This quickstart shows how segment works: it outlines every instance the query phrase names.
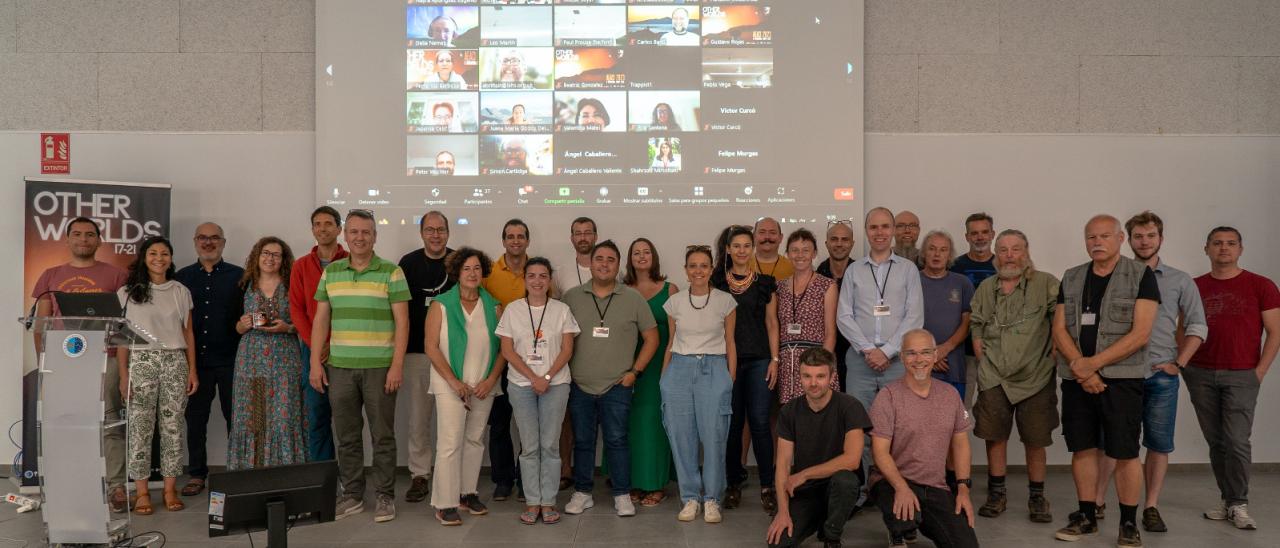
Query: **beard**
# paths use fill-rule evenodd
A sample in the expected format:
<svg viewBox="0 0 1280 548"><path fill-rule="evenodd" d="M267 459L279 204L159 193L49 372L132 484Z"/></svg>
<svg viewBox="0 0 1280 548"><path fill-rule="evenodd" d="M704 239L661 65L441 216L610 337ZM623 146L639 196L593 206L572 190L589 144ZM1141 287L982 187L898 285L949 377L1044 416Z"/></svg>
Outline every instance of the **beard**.
<svg viewBox="0 0 1280 548"><path fill-rule="evenodd" d="M1160 246L1158 246L1150 252L1145 255L1140 253L1136 250L1134 250L1134 256L1139 260L1144 262L1148 260L1152 257L1157 255L1160 250Z"/></svg>
<svg viewBox="0 0 1280 548"><path fill-rule="evenodd" d="M593 244L586 242L580 242L575 245L575 250L577 254L582 255L586 255L590 253L593 247Z"/></svg>
<svg viewBox="0 0 1280 548"><path fill-rule="evenodd" d="M920 381L926 380L930 375L930 370L927 368L911 368L911 374L915 380Z"/></svg>

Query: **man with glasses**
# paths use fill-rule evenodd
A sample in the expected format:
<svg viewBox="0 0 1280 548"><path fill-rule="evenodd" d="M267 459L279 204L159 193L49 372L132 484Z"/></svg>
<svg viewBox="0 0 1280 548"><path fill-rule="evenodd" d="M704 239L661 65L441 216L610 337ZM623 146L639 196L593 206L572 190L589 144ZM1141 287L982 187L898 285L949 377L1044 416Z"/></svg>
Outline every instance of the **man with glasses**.
<svg viewBox="0 0 1280 548"><path fill-rule="evenodd" d="M529 228L521 219L514 218L507 221L502 228L502 243L504 252L493 265L490 275L483 280L483 287L504 306L525 296L524 269L528 259L527 250L532 237ZM495 486L493 500L504 501L510 497L519 478L513 439L511 434L512 410L507 393L507 379L504 374L501 379L503 394L494 398L489 418L489 455L491 467L491 478Z"/></svg>
<svg viewBox="0 0 1280 548"><path fill-rule="evenodd" d="M1033 523L1052 522L1050 506L1044 494L1047 457L1046 448L1052 444L1052 433L1059 423L1052 351L1051 327L1059 286L1058 278L1034 268L1026 236L1021 231L1009 229L1001 232L995 241L995 259L998 273L979 284L972 302L970 328L978 365L976 402L973 407L976 423L974 434L985 441L988 464L988 499L978 511L979 516L994 518L1003 513L1007 505L1006 479L1008 442L1015 420L1024 449L1029 483L1028 516Z"/></svg>
<svg viewBox="0 0 1280 548"><path fill-rule="evenodd" d="M876 501L890 534L890 546L906 546L908 534L917 530L941 548L975 548L979 545L974 530L974 518L970 495L971 458L968 434L971 425L970 416L957 392L930 374L938 351L933 336L925 329L911 329L902 338L902 356L909 373L884 388L876 398L870 412L872 426L871 441L876 467L870 479L872 499ZM957 476L955 491L947 485L945 473L949 458Z"/></svg>
<svg viewBox="0 0 1280 548"><path fill-rule="evenodd" d="M318 284L315 297L318 304L310 339L317 348L330 348L327 368L319 353L311 353L309 382L316 391L328 392L334 415L335 434L338 441L338 465L343 494L335 506L335 520L362 512L365 487L363 434L367 417L373 452L373 471L376 500L374 521L380 523L395 519L394 491L397 450L394 423L397 392L402 384L405 353L409 337L409 315L407 302L411 296L403 271L395 264L378 257L374 251L377 236L376 221L371 211L356 209L347 214L344 238L350 247L350 257L328 264Z"/></svg>
<svg viewBox="0 0 1280 548"><path fill-rule="evenodd" d="M1136 524L1136 514L1143 478L1138 456L1143 410L1144 378L1147 370L1147 345L1161 298L1155 273L1145 264L1119 255L1125 236L1119 221L1111 215L1096 215L1087 223L1084 232L1086 248L1091 261L1065 271L1059 291L1052 331L1059 360L1058 372L1061 377L1063 434L1072 457L1072 470L1080 510L1069 515L1069 523L1054 535L1058 540L1073 541L1097 533L1096 494L1099 451L1116 460L1116 481L1120 510L1118 547L1143 546Z"/></svg>
<svg viewBox="0 0 1280 548"><path fill-rule="evenodd" d="M310 222L312 235L316 242L310 252L295 261L290 275L289 288L289 301L291 317L302 341L302 358L305 363L310 363L312 353L319 353L321 363L328 364L329 349L325 346L313 347L311 343L312 325L318 306L314 296L323 272L330 263L347 257L347 251L336 241L341 229L341 217L338 211L329 206L321 206L311 213ZM332 460L335 456L331 423L331 408L327 396L314 388L304 379L303 398L309 457L310 461Z"/></svg>
<svg viewBox="0 0 1280 548"><path fill-rule="evenodd" d="M501 156L502 165L507 169L528 169L527 158L527 151L524 139L517 136L515 137L507 137L502 141L501 150L502 158Z"/></svg>
<svg viewBox="0 0 1280 548"><path fill-rule="evenodd" d="M405 502L420 502L429 495L434 457L434 397L430 391L431 365L424 348L425 319L431 301L451 288L456 282L447 275L445 259L453 250L447 247L449 236L448 218L442 213L434 210L426 213L420 220L420 236L424 246L405 254L399 262L409 288L411 298L408 305L409 317L409 339L404 362L404 387L409 403L409 424L408 465L412 484L405 494Z"/></svg>
<svg viewBox="0 0 1280 548"><path fill-rule="evenodd" d="M917 215L910 211L903 210L895 216L895 238L894 253L915 263L923 269L923 260L921 256L921 249L917 247L917 242L920 235L920 221Z"/></svg>
<svg viewBox="0 0 1280 548"><path fill-rule="evenodd" d="M198 261L177 271L175 278L190 291L194 307L191 314L195 342L196 365L199 384L195 393L189 398L185 413L187 427L188 471L190 478L182 490L183 496L196 496L203 491L208 474L207 457L207 428L213 401L216 396L228 432L232 421L233 389L233 375L240 336L235 327L242 313L244 292L239 285L245 269L222 260L226 241L223 229L215 223L207 222L197 226L193 240Z"/></svg>
<svg viewBox="0 0 1280 548"><path fill-rule="evenodd" d="M836 281L838 290L842 287L844 275L851 261L850 256L855 241L853 227L854 219L828 221L824 244L828 253L828 258L821 262L816 269L817 273L832 279ZM838 381L842 392L847 391L846 381L847 373L846 356L851 344L841 331L837 329L835 352L837 363Z"/></svg>
<svg viewBox="0 0 1280 548"><path fill-rule="evenodd" d="M596 243L598 235L596 224L594 220L588 217L578 217L571 222L570 241L574 251L574 269L562 265L557 267L553 276L557 295L563 296L567 291L591 280L591 251Z"/></svg>

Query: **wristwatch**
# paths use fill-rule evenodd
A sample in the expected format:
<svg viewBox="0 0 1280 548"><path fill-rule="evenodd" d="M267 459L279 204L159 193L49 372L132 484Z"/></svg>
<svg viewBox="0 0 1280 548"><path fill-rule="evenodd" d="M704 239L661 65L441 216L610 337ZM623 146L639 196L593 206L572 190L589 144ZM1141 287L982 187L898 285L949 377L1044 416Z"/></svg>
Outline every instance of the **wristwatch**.
<svg viewBox="0 0 1280 548"><path fill-rule="evenodd" d="M964 479L959 479L955 480L957 485L963 485L971 489L972 487L972 478L966 478Z"/></svg>
<svg viewBox="0 0 1280 548"><path fill-rule="evenodd" d="M549 373L543 375L544 380L550 381L552 378L552 377Z"/></svg>

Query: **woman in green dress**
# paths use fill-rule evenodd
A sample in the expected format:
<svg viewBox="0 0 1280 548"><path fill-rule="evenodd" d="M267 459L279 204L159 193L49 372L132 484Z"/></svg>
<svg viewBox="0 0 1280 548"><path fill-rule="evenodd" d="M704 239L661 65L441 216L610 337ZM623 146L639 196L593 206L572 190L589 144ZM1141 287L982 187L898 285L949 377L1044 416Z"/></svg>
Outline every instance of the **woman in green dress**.
<svg viewBox="0 0 1280 548"><path fill-rule="evenodd" d="M639 238L630 244L624 283L640 292L647 300L656 321L660 336L660 351L656 353L635 384L630 416L629 437L631 457L632 500L646 507L657 506L665 497L664 488L672 478L672 456L668 439L662 424L659 380L662 368L663 357L670 341L667 314L663 307L669 297L680 290L662 275L657 251L648 239Z"/></svg>

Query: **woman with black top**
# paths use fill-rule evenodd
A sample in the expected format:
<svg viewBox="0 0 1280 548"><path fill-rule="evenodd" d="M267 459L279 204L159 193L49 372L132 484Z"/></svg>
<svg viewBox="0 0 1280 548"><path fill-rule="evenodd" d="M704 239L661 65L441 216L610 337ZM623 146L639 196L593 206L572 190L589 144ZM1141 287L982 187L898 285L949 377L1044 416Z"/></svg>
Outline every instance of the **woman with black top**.
<svg viewBox="0 0 1280 548"><path fill-rule="evenodd" d="M727 488L724 500L724 509L736 508L741 503L741 488L748 475L742 460L742 436L732 434L742 432L745 422L749 427L762 487L761 498L764 509L771 514L776 511L776 497L774 493L774 457L770 421L770 411L774 398L773 390L777 382L779 335L775 294L777 283L772 276L756 273L749 265L754 253L754 240L751 226L733 225L723 230L717 241L717 259L712 279L714 287L731 294L737 303L734 335L737 361L737 372L732 395L732 417L726 455Z"/></svg>

